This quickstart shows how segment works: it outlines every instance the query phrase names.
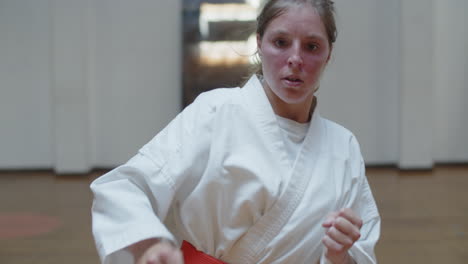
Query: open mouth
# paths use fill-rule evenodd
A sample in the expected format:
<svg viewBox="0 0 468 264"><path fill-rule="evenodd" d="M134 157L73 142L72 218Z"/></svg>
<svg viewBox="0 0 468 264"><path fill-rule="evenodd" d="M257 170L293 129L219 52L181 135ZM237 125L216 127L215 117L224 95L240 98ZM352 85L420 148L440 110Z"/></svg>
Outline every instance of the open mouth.
<svg viewBox="0 0 468 264"><path fill-rule="evenodd" d="M292 82L302 82L302 80L298 78L288 77L286 78L285 79Z"/></svg>
<svg viewBox="0 0 468 264"><path fill-rule="evenodd" d="M292 76L289 77L287 77L283 79L288 86L298 86L302 84L303 82L304 81L299 78Z"/></svg>

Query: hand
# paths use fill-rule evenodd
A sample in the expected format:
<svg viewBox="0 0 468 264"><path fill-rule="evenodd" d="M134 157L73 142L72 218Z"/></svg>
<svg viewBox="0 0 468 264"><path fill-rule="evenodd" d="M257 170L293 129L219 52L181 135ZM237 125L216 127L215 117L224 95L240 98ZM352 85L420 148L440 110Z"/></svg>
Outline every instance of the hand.
<svg viewBox="0 0 468 264"><path fill-rule="evenodd" d="M360 231L363 224L362 219L350 209L346 208L328 215L322 226L326 229L326 235L323 237L322 241L326 248L325 256L334 264L351 263L355 263L349 254L348 251L361 236Z"/></svg>
<svg viewBox="0 0 468 264"><path fill-rule="evenodd" d="M184 264L182 252L177 248L169 241L165 240L154 239L150 239L138 243L131 247L130 246L130 251L134 254L136 264Z"/></svg>

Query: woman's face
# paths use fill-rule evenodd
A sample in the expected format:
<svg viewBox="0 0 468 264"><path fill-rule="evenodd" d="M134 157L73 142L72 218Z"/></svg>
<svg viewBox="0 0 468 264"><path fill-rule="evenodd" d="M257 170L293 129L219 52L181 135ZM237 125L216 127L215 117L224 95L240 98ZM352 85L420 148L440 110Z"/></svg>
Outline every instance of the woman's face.
<svg viewBox="0 0 468 264"><path fill-rule="evenodd" d="M318 87L321 75L330 57L331 49L327 37L326 30L316 9L309 5L303 5L301 6L291 6L282 14L270 22L265 31L263 37L257 36L258 50L262 60L262 69L265 82L264 85L268 93L287 104L304 105L311 104L314 92Z"/></svg>

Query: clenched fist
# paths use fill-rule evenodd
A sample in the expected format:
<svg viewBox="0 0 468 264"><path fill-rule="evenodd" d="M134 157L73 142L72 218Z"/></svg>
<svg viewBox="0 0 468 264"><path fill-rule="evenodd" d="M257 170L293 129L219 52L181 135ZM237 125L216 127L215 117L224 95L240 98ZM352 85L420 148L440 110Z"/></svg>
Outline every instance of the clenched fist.
<svg viewBox="0 0 468 264"><path fill-rule="evenodd" d="M339 211L331 213L326 219L322 225L326 230L325 235L322 240L327 250L325 254L328 260L335 264L341 264L356 263L347 252L361 236L360 231L363 223L361 218L349 208L346 208Z"/></svg>
<svg viewBox="0 0 468 264"><path fill-rule="evenodd" d="M135 259L135 264L184 264L182 252L177 248L176 248L174 244L167 240L163 239L149 239L147 240L141 241L129 247L129 249L132 253Z"/></svg>

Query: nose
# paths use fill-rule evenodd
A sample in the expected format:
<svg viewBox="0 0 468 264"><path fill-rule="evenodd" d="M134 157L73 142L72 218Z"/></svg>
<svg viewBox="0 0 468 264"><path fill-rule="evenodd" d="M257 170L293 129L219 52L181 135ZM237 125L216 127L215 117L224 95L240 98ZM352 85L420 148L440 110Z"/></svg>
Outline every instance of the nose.
<svg viewBox="0 0 468 264"><path fill-rule="evenodd" d="M297 45L295 45L291 47L291 51L288 58L288 65L292 67L302 67L303 63L300 47Z"/></svg>

